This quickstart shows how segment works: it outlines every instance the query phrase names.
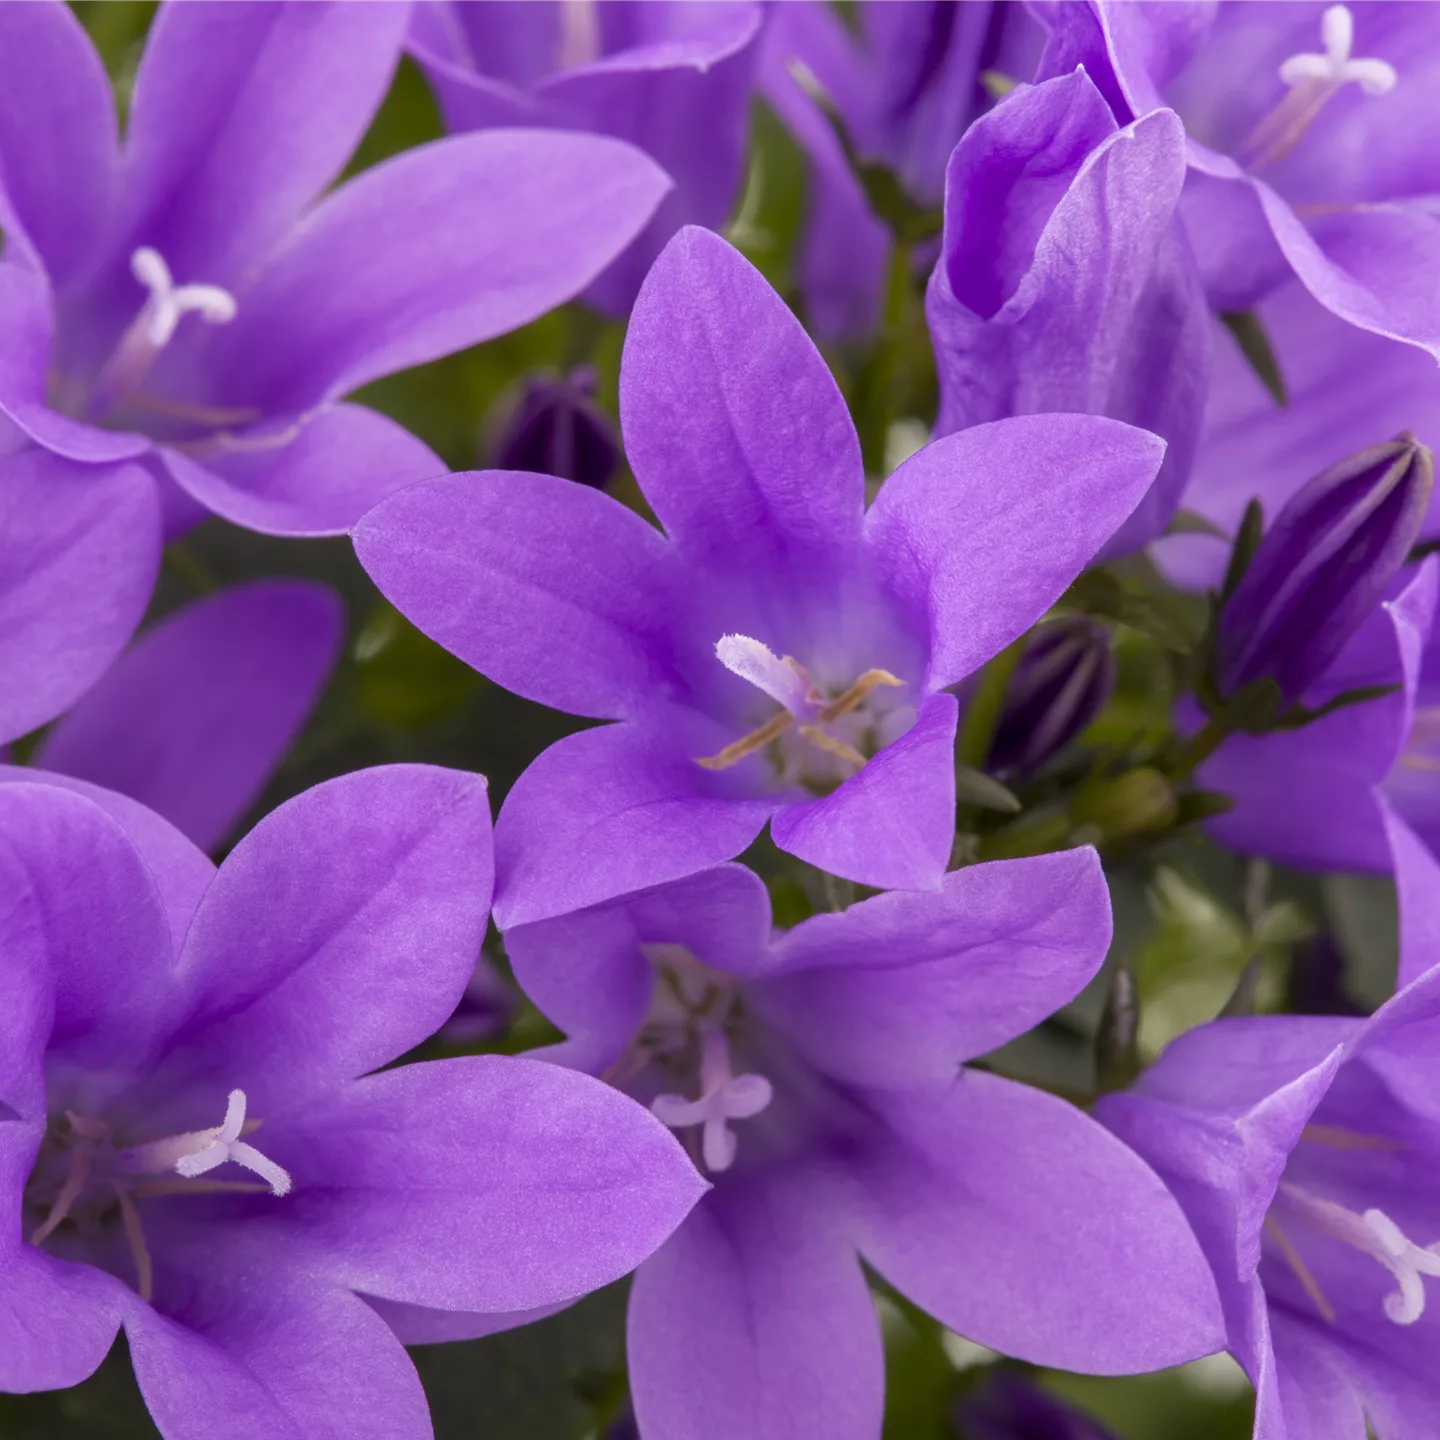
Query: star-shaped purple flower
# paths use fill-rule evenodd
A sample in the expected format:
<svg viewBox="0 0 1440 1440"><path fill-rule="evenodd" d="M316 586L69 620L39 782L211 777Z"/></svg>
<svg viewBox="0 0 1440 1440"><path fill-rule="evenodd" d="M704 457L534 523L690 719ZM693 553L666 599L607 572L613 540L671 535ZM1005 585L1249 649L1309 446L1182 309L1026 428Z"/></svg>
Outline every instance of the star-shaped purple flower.
<svg viewBox="0 0 1440 1440"><path fill-rule="evenodd" d="M484 933L491 874L489 811L482 777L408 765L360 772L320 786L270 814L217 870L182 836L142 807L79 782L34 783L12 770L0 790L0 1183L0 1390L25 1391L73 1385L97 1367L123 1324L140 1387L166 1440L249 1440L256 1435L386 1440L431 1434L420 1382L386 1319L412 1305L523 1317L537 1307L561 1304L628 1271L670 1233L705 1188L676 1141L636 1105L590 1079L538 1061L483 1057L381 1069L437 1029L461 996Z"/></svg>
<svg viewBox="0 0 1440 1440"><path fill-rule="evenodd" d="M489 471L414 484L376 508L354 532L360 560L387 596L433 638L507 688L561 710L622 722L562 739L531 766L508 797L497 832L498 920L508 928L703 869L740 853L767 824L778 846L831 873L882 888L936 889L949 860L954 830L955 685L1037 621L1149 489L1164 452L1157 437L1100 416L1030 416L975 427L921 449L886 482L869 511L856 431L829 370L794 316L739 253L711 233L689 228L674 239L654 268L634 308L621 369L621 416L629 461L665 534L610 497L551 477Z"/></svg>
<svg viewBox="0 0 1440 1440"><path fill-rule="evenodd" d="M1101 964L1110 938L1109 894L1095 854L1089 849L960 869L934 894L889 893L774 935L766 888L752 872L734 864L505 934L517 979L569 1038L543 1055L609 1078L682 1135L715 1187L634 1279L628 1322L629 1375L641 1434L648 1439L878 1440L883 1397L882 1350L875 1308L859 1260L960 1334L1038 1363L1115 1374L1183 1362L1222 1343L1217 1302L1199 1250L1172 1197L1142 1162L1066 1101L963 1064L1023 1032L1076 994Z"/></svg>
<svg viewBox="0 0 1440 1440"><path fill-rule="evenodd" d="M1256 1440L1358 1440L1367 1433L1388 1440L1434 1435L1440 1400L1435 1364L1440 1321L1428 1284L1440 1274L1440 1076L1440 865L1392 814L1386 822L1401 894L1401 991L1371 1018L1271 1016L1215 1021L1175 1040L1130 1094L1106 1097L1097 1114L1156 1167L1187 1211L1212 1264L1226 1312L1230 1348L1257 1386Z"/></svg>
<svg viewBox="0 0 1440 1440"><path fill-rule="evenodd" d="M1214 305L1225 310L1247 309L1293 272L1320 303L1355 326L1440 353L1440 302L1432 279L1440 265L1440 227L1432 202L1440 183L1440 126L1432 96L1440 68L1440 13L1427 3L1277 4L1248 0L1144 6L1098 0L1091 4L1056 4L1047 9L1054 33L1039 70L1043 77L1068 72L1081 61L1103 87L1123 124L1166 104L1187 124L1191 173L1182 208Z"/></svg>
<svg viewBox="0 0 1440 1440"><path fill-rule="evenodd" d="M21 676L32 707L0 736L7 739L65 709L117 654L145 608L157 563L162 517L172 530L211 510L250 528L285 534L340 533L395 485L444 470L429 449L391 420L342 398L371 380L506 332L579 292L642 229L669 185L654 162L630 146L603 137L515 131L457 138L408 152L325 194L371 120L402 48L409 7L379 3L162 5L138 69L123 146L117 136L114 99L100 60L68 6L49 0L0 10L0 429L0 671Z"/></svg>
<svg viewBox="0 0 1440 1440"><path fill-rule="evenodd" d="M588 0L580 5L559 0L423 0L414 7L407 46L428 74L451 129L457 132L519 126L544 126L620 137L652 156L676 182L644 230L585 292L591 302L611 314L625 315L654 259L672 235L685 223L720 227L737 202L744 165L756 44L762 25L762 8L749 0Z"/></svg>

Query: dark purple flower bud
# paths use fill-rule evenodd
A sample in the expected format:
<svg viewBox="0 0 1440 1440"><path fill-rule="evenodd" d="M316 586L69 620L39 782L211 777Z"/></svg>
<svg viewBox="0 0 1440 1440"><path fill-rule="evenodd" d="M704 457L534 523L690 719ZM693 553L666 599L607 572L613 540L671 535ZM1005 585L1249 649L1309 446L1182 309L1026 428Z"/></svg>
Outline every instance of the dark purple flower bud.
<svg viewBox="0 0 1440 1440"><path fill-rule="evenodd" d="M611 421L592 399L597 379L591 367L577 367L562 379L535 376L528 381L517 405L489 446L489 462L493 468L551 474L602 489L617 471L622 453Z"/></svg>
<svg viewBox="0 0 1440 1440"><path fill-rule="evenodd" d="M970 1394L958 1408L957 1417L961 1433L969 1440L1117 1440L1113 1433L1085 1415L1052 1397L1024 1377L1010 1371L1000 1370L992 1373L981 1387Z"/></svg>
<svg viewBox="0 0 1440 1440"><path fill-rule="evenodd" d="M442 1039L455 1044L469 1044L489 1039L500 1034L512 1021L518 1008L516 993L486 956L482 955L477 962L471 978L453 1014L439 1032Z"/></svg>
<svg viewBox="0 0 1440 1440"><path fill-rule="evenodd" d="M1080 615L1045 622L1035 630L1012 676L991 750L989 768L996 773L1024 774L1035 770L1072 740L1096 717L1110 696L1115 682L1115 662L1110 635L1105 626Z"/></svg>
<svg viewBox="0 0 1440 1440"><path fill-rule="evenodd" d="M1275 680L1286 700L1294 703L1319 678L1379 602L1417 539L1433 489L1433 455L1410 432L1404 432L1393 441L1366 449L1321 473L1294 495L1267 532L1218 617L1213 674L1221 695L1228 697L1263 677Z"/></svg>

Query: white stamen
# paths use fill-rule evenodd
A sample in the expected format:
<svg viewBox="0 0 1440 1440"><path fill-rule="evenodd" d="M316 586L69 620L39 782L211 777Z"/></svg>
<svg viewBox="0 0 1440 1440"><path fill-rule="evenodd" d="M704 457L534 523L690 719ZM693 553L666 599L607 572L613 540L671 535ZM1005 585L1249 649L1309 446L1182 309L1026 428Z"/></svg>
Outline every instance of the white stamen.
<svg viewBox="0 0 1440 1440"><path fill-rule="evenodd" d="M656 1096L649 1108L665 1126L676 1130L702 1125L702 1155L706 1168L714 1173L729 1169L735 1158L738 1143L728 1121L755 1117L768 1107L773 1097L773 1086L764 1076L750 1073L733 1075L728 1042L723 1031L713 1027L703 1034L700 1066L701 1097L693 1101L672 1092Z"/></svg>
<svg viewBox="0 0 1440 1440"><path fill-rule="evenodd" d="M1388 1319L1399 1325L1411 1325L1423 1315L1425 1307L1424 1276L1440 1277L1440 1243L1421 1248L1409 1239L1394 1221L1378 1208L1370 1208L1361 1215L1291 1184L1282 1183L1280 1193L1286 1202L1319 1231L1369 1256L1389 1270L1398 1283L1398 1290L1385 1298L1384 1311Z"/></svg>
<svg viewBox="0 0 1440 1440"><path fill-rule="evenodd" d="M126 1153L131 1167L137 1173L157 1174L170 1169L187 1178L199 1177L229 1160L262 1177L276 1197L286 1195L293 1185L289 1173L239 1138L246 1126L246 1096L238 1089L229 1093L226 1115L222 1124L212 1129L181 1134L141 1146Z"/></svg>
<svg viewBox="0 0 1440 1440"><path fill-rule="evenodd" d="M798 663L789 657L780 659L761 642L742 634L725 634L716 642L715 651L717 657L726 668L762 691L793 715L803 714L807 707L806 696L810 686L808 677Z"/></svg>
<svg viewBox="0 0 1440 1440"><path fill-rule="evenodd" d="M1351 54L1354 36L1353 16L1347 6L1339 4L1328 7L1322 16L1321 31L1325 54L1305 52L1288 57L1280 67L1280 79L1292 88L1307 81L1317 81L1336 88L1353 81L1370 95L1387 94L1397 83L1397 71L1386 61L1370 58L1352 59Z"/></svg>
<svg viewBox="0 0 1440 1440"><path fill-rule="evenodd" d="M138 389L158 356L172 339L182 318L192 312L213 325L231 322L237 314L237 302L228 291L216 285L202 284L175 285L168 265L158 251L145 245L131 253L132 274L151 293L97 376L89 406L92 415L102 417Z"/></svg>

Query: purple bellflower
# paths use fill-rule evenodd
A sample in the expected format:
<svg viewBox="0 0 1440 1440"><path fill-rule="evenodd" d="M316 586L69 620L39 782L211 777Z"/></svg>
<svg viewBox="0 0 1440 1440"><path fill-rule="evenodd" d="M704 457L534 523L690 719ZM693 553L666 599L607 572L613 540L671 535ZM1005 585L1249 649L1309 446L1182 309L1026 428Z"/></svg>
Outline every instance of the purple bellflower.
<svg viewBox="0 0 1440 1440"><path fill-rule="evenodd" d="M126 794L164 817L203 850L213 850L230 834L273 774L319 695L339 654L344 619L337 596L327 587L309 580L258 580L194 602L143 634L88 693L48 731L35 751L31 763Z"/></svg>
<svg viewBox="0 0 1440 1440"><path fill-rule="evenodd" d="M1286 394L1283 406L1265 385L1231 333L1217 319L1212 372L1202 436L1181 505L1233 536L1251 497L1261 499L1266 515L1275 515L1308 480L1335 461L1407 428L1433 450L1440 442L1440 371L1429 354L1346 324L1321 306L1297 281L1282 285L1255 308ZM1230 547L1222 537L1189 534L1164 538L1156 556L1174 582L1197 590L1220 584ZM1440 534L1440 509L1433 501L1421 536Z"/></svg>
<svg viewBox="0 0 1440 1440"><path fill-rule="evenodd" d="M389 419L342 398L369 381L505 332L579 292L646 224L669 184L655 163L629 146L601 137L515 131L453 139L409 152L325 194L379 106L403 42L408 7L388 4L173 4L160 7L138 72L123 147L117 135L114 98L100 60L68 6L49 0L0 8L0 441L0 667L30 699L23 715L0 714L0 740L23 732L67 708L119 652L141 616L154 579L163 522L174 530L209 509L250 528L284 534L340 533L395 484L444 471L429 449Z"/></svg>
<svg viewBox="0 0 1440 1440"><path fill-rule="evenodd" d="M505 933L517 980L569 1038L540 1055L609 1078L681 1135L714 1187L635 1278L628 1313L628 1367L640 1433L648 1439L878 1440L883 1399L882 1348L875 1309L858 1258L958 1333L1038 1363L1116 1374L1178 1363L1220 1345L1220 1316L1200 1252L1171 1197L1144 1164L1067 1101L963 1064L1022 1032L1075 995L1102 963L1110 933L1108 894L1095 853L1088 849L959 869L934 894L888 893L775 935L764 883L736 864Z"/></svg>
<svg viewBox="0 0 1440 1440"><path fill-rule="evenodd" d="M217 870L175 830L137 805L80 782L0 784L0 1024L0 1391L71 1386L96 1368L123 1324L140 1388L166 1440L251 1440L255 1435L390 1440L431 1434L419 1380L385 1316L413 1305L523 1315L567 1301L630 1270L669 1234L705 1188L677 1142L638 1106L594 1080L539 1061L483 1056L379 1070L440 1026L464 989L485 928L491 869L489 811L482 777L428 767L400 766L355 773L313 789L266 817Z"/></svg>
<svg viewBox="0 0 1440 1440"><path fill-rule="evenodd" d="M1440 656L1431 639L1436 604L1437 562L1428 559L1417 573L1395 583L1396 594L1374 610L1322 675L1301 694L1301 703L1317 709L1344 692L1374 686L1395 686L1395 692L1349 705L1300 728L1261 735L1233 734L1197 772L1202 787L1231 795L1236 807L1206 823L1212 837L1239 852L1267 856L1301 868L1385 871L1391 862L1377 797L1382 796L1428 839L1440 843Z"/></svg>
<svg viewBox="0 0 1440 1440"><path fill-rule="evenodd" d="M1370 447L1330 467L1299 490L1267 528L1241 578L1216 618L1214 677L1222 695L1228 696L1263 678L1275 681L1284 699L1293 703L1324 673L1384 597L1414 545L1430 503L1434 482L1434 462L1431 452L1407 432L1392 442Z"/></svg>
<svg viewBox="0 0 1440 1440"><path fill-rule="evenodd" d="M1022 5L979 0L963 5L937 0L900 4L866 1L857 7L859 33L853 33L825 0L797 0L773 8L762 44L761 81L764 94L811 157L809 208L798 268L808 316L817 334L829 340L866 335L876 325L891 236L873 211L828 120L796 74L818 83L842 117L862 157L890 165L914 201L939 205L949 153L973 119L993 102L980 76L991 69L1022 80L1033 74L1045 33Z"/></svg>
<svg viewBox="0 0 1440 1440"><path fill-rule="evenodd" d="M1021 87L970 126L948 162L943 247L927 288L926 314L935 349L940 393L938 435L1013 415L1065 411L1110 415L1158 433L1169 442L1164 464L1153 488L1107 547L1107 554L1134 550L1163 531L1179 502L1200 433L1210 359L1212 321L1187 240L1174 212L1186 174L1184 131L1173 111L1156 110L1120 130L1099 90L1081 68L1040 85Z"/></svg>
<svg viewBox="0 0 1440 1440"><path fill-rule="evenodd" d="M707 868L742 852L769 822L776 844L822 870L880 888L936 889L949 861L954 829L955 685L1036 622L1148 490L1164 451L1158 438L1100 416L1033 416L979 426L921 449L887 481L868 513L856 431L829 370L792 313L741 255L712 233L691 228L676 236L651 273L632 314L621 370L621 418L630 464L665 534L608 496L551 477L488 472L413 484L377 507L355 530L357 554L382 591L425 632L498 683L552 708L622 722L570 736L543 753L510 792L497 831L498 921L505 929Z"/></svg>
<svg viewBox="0 0 1440 1440"><path fill-rule="evenodd" d="M1401 898L1401 990L1371 1018L1268 1016L1215 1021L1174 1040L1132 1093L1102 1099L1098 1116L1155 1165L1185 1208L1210 1259L1226 1310L1230 1347L1257 1387L1255 1440L1425 1440L1438 1434L1440 1307L1428 1305L1430 1284L1440 1273L1440 1114L1436 1070L1440 1045L1440 866L1403 823L1390 814L1386 822Z"/></svg>
<svg viewBox="0 0 1440 1440"><path fill-rule="evenodd" d="M408 44L432 82L449 126L455 132L506 127L552 127L619 137L646 152L676 181L639 236L585 292L592 304L616 316L627 313L646 273L668 239L685 223L718 228L738 201L743 170L757 38L762 24L762 7L747 0L523 0L422 0L414 9Z"/></svg>
<svg viewBox="0 0 1440 1440"><path fill-rule="evenodd" d="M1440 11L1425 3L1257 3L1253 0L1145 5L1096 0L1091 4L1053 3L1047 8L1053 31L1040 74L1066 73L1081 61L1103 87L1122 124L1167 105L1186 121L1191 172L1182 209L1212 301L1219 310L1246 310L1293 272L1319 302L1353 325L1440 354L1440 297L1432 280L1440 265L1440 229L1432 201L1440 185L1440 122L1432 97L1440 69Z"/></svg>

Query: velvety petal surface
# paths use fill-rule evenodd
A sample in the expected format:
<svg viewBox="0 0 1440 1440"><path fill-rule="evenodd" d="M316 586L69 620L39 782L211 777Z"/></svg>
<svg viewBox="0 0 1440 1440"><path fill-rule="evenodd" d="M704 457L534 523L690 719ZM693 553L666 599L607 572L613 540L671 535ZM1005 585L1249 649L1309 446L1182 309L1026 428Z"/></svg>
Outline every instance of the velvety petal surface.
<svg viewBox="0 0 1440 1440"><path fill-rule="evenodd" d="M736 798L701 791L695 775L704 775L692 757L713 753L721 747L708 732L690 744L677 716L677 734L626 723L584 731L557 742L532 763L508 794L496 827L497 880L495 918L502 930L590 906L627 892L689 875L735 857L753 841L777 806L773 800Z"/></svg>
<svg viewBox="0 0 1440 1440"><path fill-rule="evenodd" d="M300 410L384 375L487 340L534 319L575 294L631 239L653 211L670 182L652 161L629 145L601 137L552 132L508 130L450 138L402 154L359 175L330 196L299 224L256 281L240 294L240 314L216 346L212 383L234 403L255 405L267 413Z"/></svg>
<svg viewBox="0 0 1440 1440"><path fill-rule="evenodd" d="M947 1090L870 1096L889 1128L852 1167L865 1194L860 1245L867 1259L906 1295L962 1335L1032 1362L1093 1373L1127 1373L1176 1364L1222 1348L1224 1331L1211 1272L1179 1207L1153 1171L1091 1119L1054 1096L982 1072L968 1071Z"/></svg>
<svg viewBox="0 0 1440 1440"><path fill-rule="evenodd" d="M41 783L82 795L115 820L140 854L159 891L168 921L173 947L178 949L200 900L214 878L215 865L192 841L159 815L127 796L69 776L27 767L0 765L0 785Z"/></svg>
<svg viewBox="0 0 1440 1440"><path fill-rule="evenodd" d="M409 7L393 3L267 5L218 3L165 5L156 17L137 73L127 135L126 179L132 242L158 248L177 278L235 287L283 236L302 210L337 176L381 102L400 54Z"/></svg>
<svg viewBox="0 0 1440 1440"><path fill-rule="evenodd" d="M939 895L890 893L853 905L841 914L819 914L791 930L776 946L775 966L786 973L754 982L748 993L760 1013L817 1066L841 1080L868 1086L903 1086L950 1082L960 1063L988 1051L1030 1028L1074 997L1102 965L1111 935L1109 895L1097 854L1090 848L966 867L947 875Z"/></svg>
<svg viewBox="0 0 1440 1440"><path fill-rule="evenodd" d="M49 733L34 757L37 764L129 795L163 815L205 850L223 840L261 791L310 711L338 654L343 617L337 596L325 586L301 580L252 582L191 605L144 635Z"/></svg>
<svg viewBox="0 0 1440 1440"><path fill-rule="evenodd" d="M245 528L269 534L313 536L345 533L373 506L405 485L444 473L445 465L429 448L397 423L363 405L327 405L274 433L292 437L282 445L216 452L199 463L174 450L161 451L161 458L173 478L195 502Z"/></svg>
<svg viewBox="0 0 1440 1440"><path fill-rule="evenodd" d="M187 1287L177 1276L163 1314L137 1300L124 1322L135 1373L148 1407L167 1440L252 1440L259 1434L279 1440L427 1440L432 1433L425 1398L412 1363L386 1323L356 1295L316 1288L310 1278L268 1273L264 1285L212 1255L207 1265L196 1256L194 1278Z"/></svg>
<svg viewBox="0 0 1440 1440"><path fill-rule="evenodd" d="M825 363L794 315L749 262L718 236L691 226L674 237L654 266L635 305L627 334L621 377L621 414L627 453L636 476L661 523L693 564L746 575L752 585L764 586L772 575L827 573L838 558L854 550L859 536L865 486L858 441L843 399Z"/></svg>
<svg viewBox="0 0 1440 1440"><path fill-rule="evenodd" d="M0 12L0 209L20 225L19 245L33 245L53 285L62 285L71 279L95 250L113 200L117 165L117 128L111 87L99 58L71 8L54 0L42 3L5 6Z"/></svg>
<svg viewBox="0 0 1440 1440"><path fill-rule="evenodd" d="M73 702L115 658L138 624L151 594L160 552L159 505L154 481L137 465L81 466L32 448L0 458L0 673L6 677L0 692L0 741L23 735Z"/></svg>
<svg viewBox="0 0 1440 1440"><path fill-rule="evenodd" d="M954 833L954 742L959 706L952 694L937 694L925 699L915 724L827 797L783 806L772 819L772 836L780 848L823 870L877 888L936 890L948 864Z"/></svg>
<svg viewBox="0 0 1440 1440"><path fill-rule="evenodd" d="M771 1172L725 1182L704 1199L664 1248L638 1271L633 1284L628 1321L629 1370L637 1420L644 1434L658 1440L729 1440L740 1435L761 1440L795 1440L822 1434L834 1440L872 1440L879 1430L883 1405L883 1357L875 1309L834 1198L814 1177L802 1171Z"/></svg>
<svg viewBox="0 0 1440 1440"><path fill-rule="evenodd" d="M612 900L592 908L509 929L505 937L506 954L523 989L548 1018L566 1033L569 1043L546 1054L597 1073L614 1061L635 1036L650 1005L655 975L641 948L647 945L681 945L708 966L737 975L755 974L768 966L771 925L770 902L763 881L742 865L725 864L689 877Z"/></svg>
<svg viewBox="0 0 1440 1440"><path fill-rule="evenodd" d="M1023 416L977 426L933 442L906 461L886 482L866 518L866 537L878 563L915 613L929 616L933 645L925 688L934 691L962 679L1035 623L1140 501L1156 475L1164 453L1164 443L1148 433L1100 416Z"/></svg>
<svg viewBox="0 0 1440 1440"><path fill-rule="evenodd" d="M384 1064L432 1033L450 1015L469 978L484 935L492 876L490 817L484 777L430 766L396 765L355 772L314 787L267 815L231 852L198 910L181 955L179 976L190 1012L150 1090L203 1103L205 1095L240 1086L256 1112L270 1116L295 1109L319 1091Z"/></svg>
<svg viewBox="0 0 1440 1440"><path fill-rule="evenodd" d="M685 692L671 637L675 607L683 603L683 575L664 536L605 493L557 477L493 471L452 476L408 487L375 509L356 528L354 541L361 563L392 603L434 640L506 688L554 708L598 718L622 718Z"/></svg>
<svg viewBox="0 0 1440 1440"><path fill-rule="evenodd" d="M452 1310L495 1312L527 1310L576 1298L629 1272L668 1237L707 1187L676 1139L638 1103L592 1077L537 1060L502 1056L478 1056L402 1067L366 1078L267 1133L267 1151L296 1176L294 1196L267 1224L278 1251L282 1234L336 1281L369 1295Z"/></svg>

